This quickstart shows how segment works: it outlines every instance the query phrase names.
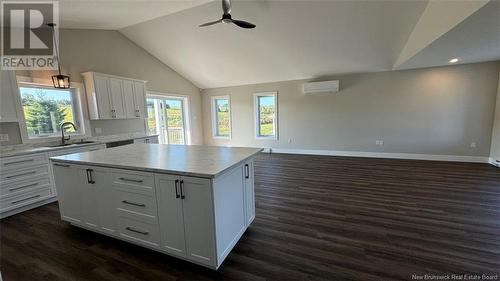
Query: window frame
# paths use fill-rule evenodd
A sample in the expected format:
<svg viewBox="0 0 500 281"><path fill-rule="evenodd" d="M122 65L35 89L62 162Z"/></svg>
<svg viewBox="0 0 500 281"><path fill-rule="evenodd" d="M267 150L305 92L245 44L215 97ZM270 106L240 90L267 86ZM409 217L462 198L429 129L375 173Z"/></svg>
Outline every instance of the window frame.
<svg viewBox="0 0 500 281"><path fill-rule="evenodd" d="M20 89L21 87L54 89L53 85L48 83L48 81L40 79L34 79L27 77L17 77L18 83L17 87L16 102L17 111L19 112L18 121L21 135L22 143L40 143L56 141L61 139L60 133L43 136L33 137L29 136L26 123L24 109L22 103L21 93ZM76 82L71 82L71 86L69 89L72 93L72 104L73 114L78 131L74 133L66 133L65 136L71 136L72 139L82 139L90 137L90 133L89 122L87 122L88 118L84 109L86 106L85 99L82 99L82 93L84 92L84 88L83 84Z"/></svg>
<svg viewBox="0 0 500 281"><path fill-rule="evenodd" d="M254 135L256 139L269 140L279 140L279 124L278 101L278 94L277 90L272 92L262 92L254 93L254 131L255 135ZM260 115L259 98L261 97L273 97L275 102L275 108L274 135L270 136L266 136L260 135Z"/></svg>
<svg viewBox="0 0 500 281"><path fill-rule="evenodd" d="M232 138L232 115L231 102L230 95L225 95L221 96L211 96L211 113L212 133L212 137L215 139L222 139L231 140ZM229 132L228 136L226 136L218 135L218 118L216 112L216 104L217 100L227 100L228 102L229 120Z"/></svg>

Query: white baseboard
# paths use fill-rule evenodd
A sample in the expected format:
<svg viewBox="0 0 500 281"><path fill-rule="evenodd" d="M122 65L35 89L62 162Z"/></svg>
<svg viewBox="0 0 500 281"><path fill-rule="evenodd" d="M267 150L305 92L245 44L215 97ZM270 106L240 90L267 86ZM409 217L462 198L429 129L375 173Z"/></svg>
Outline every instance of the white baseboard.
<svg viewBox="0 0 500 281"><path fill-rule="evenodd" d="M264 152L295 154L317 155L334 156L362 157L375 158L407 159L420 160L446 161L463 162L489 163L489 157L475 156L442 155L422 154L389 153L383 152L366 152L346 151L324 150L293 149L281 148L265 148Z"/></svg>

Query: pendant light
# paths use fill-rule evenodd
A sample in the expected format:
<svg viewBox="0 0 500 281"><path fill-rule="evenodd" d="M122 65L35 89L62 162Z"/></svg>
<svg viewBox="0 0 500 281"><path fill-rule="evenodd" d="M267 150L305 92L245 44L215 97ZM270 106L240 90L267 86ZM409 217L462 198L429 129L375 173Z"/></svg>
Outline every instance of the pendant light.
<svg viewBox="0 0 500 281"><path fill-rule="evenodd" d="M58 65L58 75L54 75L52 76L52 80L54 88L62 89L66 89L70 87L70 77L66 75L62 75L61 72L61 67L59 54L57 46L55 31L55 28L56 24L54 23L48 23L47 25L53 29L54 46Z"/></svg>

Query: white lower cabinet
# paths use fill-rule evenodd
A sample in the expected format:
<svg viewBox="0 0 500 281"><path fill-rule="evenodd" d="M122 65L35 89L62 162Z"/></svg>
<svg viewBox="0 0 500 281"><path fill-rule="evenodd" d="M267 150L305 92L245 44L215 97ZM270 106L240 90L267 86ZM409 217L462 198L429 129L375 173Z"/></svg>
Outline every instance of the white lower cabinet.
<svg viewBox="0 0 500 281"><path fill-rule="evenodd" d="M209 179L189 177L182 177L171 175L156 175L162 249L174 255L188 259L204 265L215 266L214 222L213 213L212 192L211 183Z"/></svg>
<svg viewBox="0 0 500 281"><path fill-rule="evenodd" d="M244 232L255 215L253 192L253 161L251 160L232 168L213 179L125 170L112 168L77 165L65 162L53 162L53 167L59 199L61 218L75 225L106 234L187 260L217 270Z"/></svg>
<svg viewBox="0 0 500 281"><path fill-rule="evenodd" d="M111 178L109 170L103 168L75 165L60 163L54 163L53 168L59 203L61 218L72 223L79 224L87 228L115 235L117 226L116 223L115 209L110 203L111 198L115 197L111 184Z"/></svg>

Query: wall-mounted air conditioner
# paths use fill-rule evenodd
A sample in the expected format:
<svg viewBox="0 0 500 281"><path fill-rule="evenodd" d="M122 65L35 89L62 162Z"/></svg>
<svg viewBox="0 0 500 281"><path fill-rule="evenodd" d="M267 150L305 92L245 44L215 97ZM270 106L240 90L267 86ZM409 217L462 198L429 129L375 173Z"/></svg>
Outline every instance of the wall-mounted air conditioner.
<svg viewBox="0 0 500 281"><path fill-rule="evenodd" d="M331 93L338 92L339 90L339 80L333 80L331 81L313 82L305 83L303 86L303 91L305 94L322 93L326 93L330 92Z"/></svg>

